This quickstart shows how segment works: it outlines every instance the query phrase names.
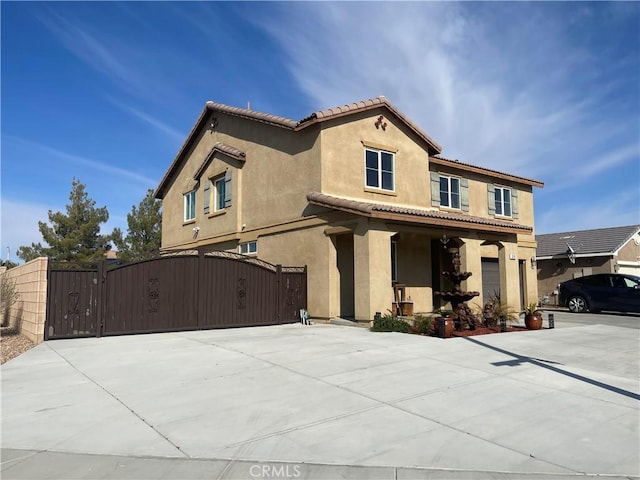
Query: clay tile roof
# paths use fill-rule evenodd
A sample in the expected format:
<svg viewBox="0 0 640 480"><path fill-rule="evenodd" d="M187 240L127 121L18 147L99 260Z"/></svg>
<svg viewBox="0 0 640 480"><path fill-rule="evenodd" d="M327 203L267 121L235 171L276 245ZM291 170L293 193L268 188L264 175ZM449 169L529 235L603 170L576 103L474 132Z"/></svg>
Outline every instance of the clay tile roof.
<svg viewBox="0 0 640 480"><path fill-rule="evenodd" d="M328 109L317 111L306 117L299 122L298 129L300 129L317 122L339 117L383 106L389 110L412 130L430 146L430 153L435 154L442 152L442 147L430 137L383 96L379 96L374 98L352 103L345 105Z"/></svg>
<svg viewBox="0 0 640 480"><path fill-rule="evenodd" d="M217 141L214 145L213 150L216 150L226 154L239 160L245 160L246 156L245 152L226 144Z"/></svg>
<svg viewBox="0 0 640 480"><path fill-rule="evenodd" d="M213 111L218 111L245 118L256 120L273 125L293 129L298 125L298 122L287 118L274 115L236 107L233 107L211 101L206 102L207 109Z"/></svg>
<svg viewBox="0 0 640 480"><path fill-rule="evenodd" d="M536 240L538 244L536 254L538 258L545 257L550 258L556 256L562 256L566 255L568 249L567 245L571 246L577 256L612 255L625 245L628 241L636 235L640 229L640 225L627 226L596 229L536 235Z"/></svg>
<svg viewBox="0 0 640 480"><path fill-rule="evenodd" d="M530 233L533 229L527 226L505 221L434 210L414 208L394 205L374 203L331 196L317 192L307 193L307 200L314 205L340 210L365 216L390 220L403 221L409 223L420 223L434 225L440 225L461 228L474 228L487 231L510 233Z"/></svg>
<svg viewBox="0 0 640 480"><path fill-rule="evenodd" d="M487 174L493 177L496 177L542 188L545 184L539 181L502 172L461 162L458 160L447 159L440 156L432 156L429 163L455 167L453 168L461 168L468 171L473 171L477 173Z"/></svg>
<svg viewBox="0 0 640 480"><path fill-rule="evenodd" d="M205 170L216 152L220 152L230 156L238 160L242 161L246 161L246 153L234 147L225 144L220 142L216 142L205 159L197 170L193 177L196 180L198 180Z"/></svg>

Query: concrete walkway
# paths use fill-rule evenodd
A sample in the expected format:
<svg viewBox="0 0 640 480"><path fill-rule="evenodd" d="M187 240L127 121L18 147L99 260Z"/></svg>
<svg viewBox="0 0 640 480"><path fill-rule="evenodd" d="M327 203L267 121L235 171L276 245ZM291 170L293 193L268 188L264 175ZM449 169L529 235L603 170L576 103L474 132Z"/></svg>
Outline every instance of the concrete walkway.
<svg viewBox="0 0 640 480"><path fill-rule="evenodd" d="M640 329L595 325L444 340L396 333L372 333L365 329L329 325L268 327L52 341L41 345L2 366L2 478L263 478L498 479L571 478L594 474L626 479L640 476Z"/></svg>

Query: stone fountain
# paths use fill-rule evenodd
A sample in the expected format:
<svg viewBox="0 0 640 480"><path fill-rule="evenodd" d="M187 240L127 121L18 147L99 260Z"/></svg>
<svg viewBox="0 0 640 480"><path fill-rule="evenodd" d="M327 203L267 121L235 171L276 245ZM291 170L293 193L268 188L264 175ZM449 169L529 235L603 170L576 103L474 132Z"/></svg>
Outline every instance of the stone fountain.
<svg viewBox="0 0 640 480"><path fill-rule="evenodd" d="M469 292L462 291L461 286L461 282L469 278L473 274L470 272L461 272L461 263L459 249L458 247L452 247L447 250L452 254L452 259L453 271L442 271L442 276L451 280L453 287L451 291L440 291L434 292L438 295L445 301L451 303L453 311L456 317L454 321L457 330L462 330L466 328L474 331L477 323L477 319L469 307L465 302L481 294L477 291Z"/></svg>

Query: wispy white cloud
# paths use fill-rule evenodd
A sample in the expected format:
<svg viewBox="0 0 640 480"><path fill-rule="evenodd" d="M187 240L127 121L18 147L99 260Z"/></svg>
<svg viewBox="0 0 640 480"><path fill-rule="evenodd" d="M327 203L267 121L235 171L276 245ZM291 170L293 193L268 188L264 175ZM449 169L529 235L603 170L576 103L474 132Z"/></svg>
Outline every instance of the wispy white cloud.
<svg viewBox="0 0 640 480"><path fill-rule="evenodd" d="M445 156L523 175L537 177L584 161L585 155L611 148L605 143L615 138L624 145L629 144L629 125L622 120L611 121L608 110L619 105L606 105L612 93L623 87L624 79L606 76L609 68L625 69L623 65L600 68L604 61L589 47L587 33L575 41L567 31L566 6L526 4L484 4L457 2L358 3L322 3L289 4L270 21L260 22L280 44L286 53L288 66L303 91L321 108L337 105L384 94L444 147ZM594 167L583 171L579 181L585 181L601 172L601 167L633 154L632 147L603 156ZM574 23L591 16L591 8L576 9Z"/></svg>
<svg viewBox="0 0 640 480"><path fill-rule="evenodd" d="M610 193L599 202L592 202L588 205L578 199L567 196L562 196L552 205L536 216L536 234L568 231L640 224L640 208L637 184L633 184L624 189L620 189L614 193Z"/></svg>
<svg viewBox="0 0 640 480"><path fill-rule="evenodd" d="M41 15L41 20L61 42L66 48L94 69L108 76L126 90L136 94L144 92L146 82L137 69L124 59L123 51L117 40L106 42L99 39L95 33L84 29L79 21L72 21L56 13L50 12L49 15Z"/></svg>
<svg viewBox="0 0 640 480"><path fill-rule="evenodd" d="M157 184L157 179L150 178L135 172L114 166L108 163L95 160L85 157L65 152L52 147L29 140L22 139L11 135L2 135L3 142L9 141L34 150L34 155L38 152L44 153L57 158L74 164L88 167L120 178L127 179L151 188Z"/></svg>
<svg viewBox="0 0 640 480"><path fill-rule="evenodd" d="M110 102L118 107L151 126L168 136L173 140L177 142L182 142L186 137L187 133L176 130L160 120L156 117L152 116L141 110L125 104L114 97L110 95L106 96Z"/></svg>
<svg viewBox="0 0 640 480"><path fill-rule="evenodd" d="M616 148L614 150L601 152L595 151L587 157L582 159L577 165L565 166L561 176L557 177L561 180L549 185L547 193L559 190L565 190L576 185L579 185L586 180L611 171L617 167L620 167L625 164L635 165L637 177L628 179L637 187L640 180L640 164L638 160L640 157L640 145L634 143Z"/></svg>

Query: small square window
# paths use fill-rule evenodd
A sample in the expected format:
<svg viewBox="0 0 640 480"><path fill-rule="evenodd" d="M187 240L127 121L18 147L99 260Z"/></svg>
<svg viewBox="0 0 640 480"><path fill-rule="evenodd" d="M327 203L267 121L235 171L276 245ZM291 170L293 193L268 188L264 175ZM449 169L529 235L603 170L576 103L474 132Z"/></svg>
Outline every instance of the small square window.
<svg viewBox="0 0 640 480"><path fill-rule="evenodd" d="M253 255L257 254L257 241L252 241L250 242L240 243L239 246L239 252L240 254L249 255Z"/></svg>

